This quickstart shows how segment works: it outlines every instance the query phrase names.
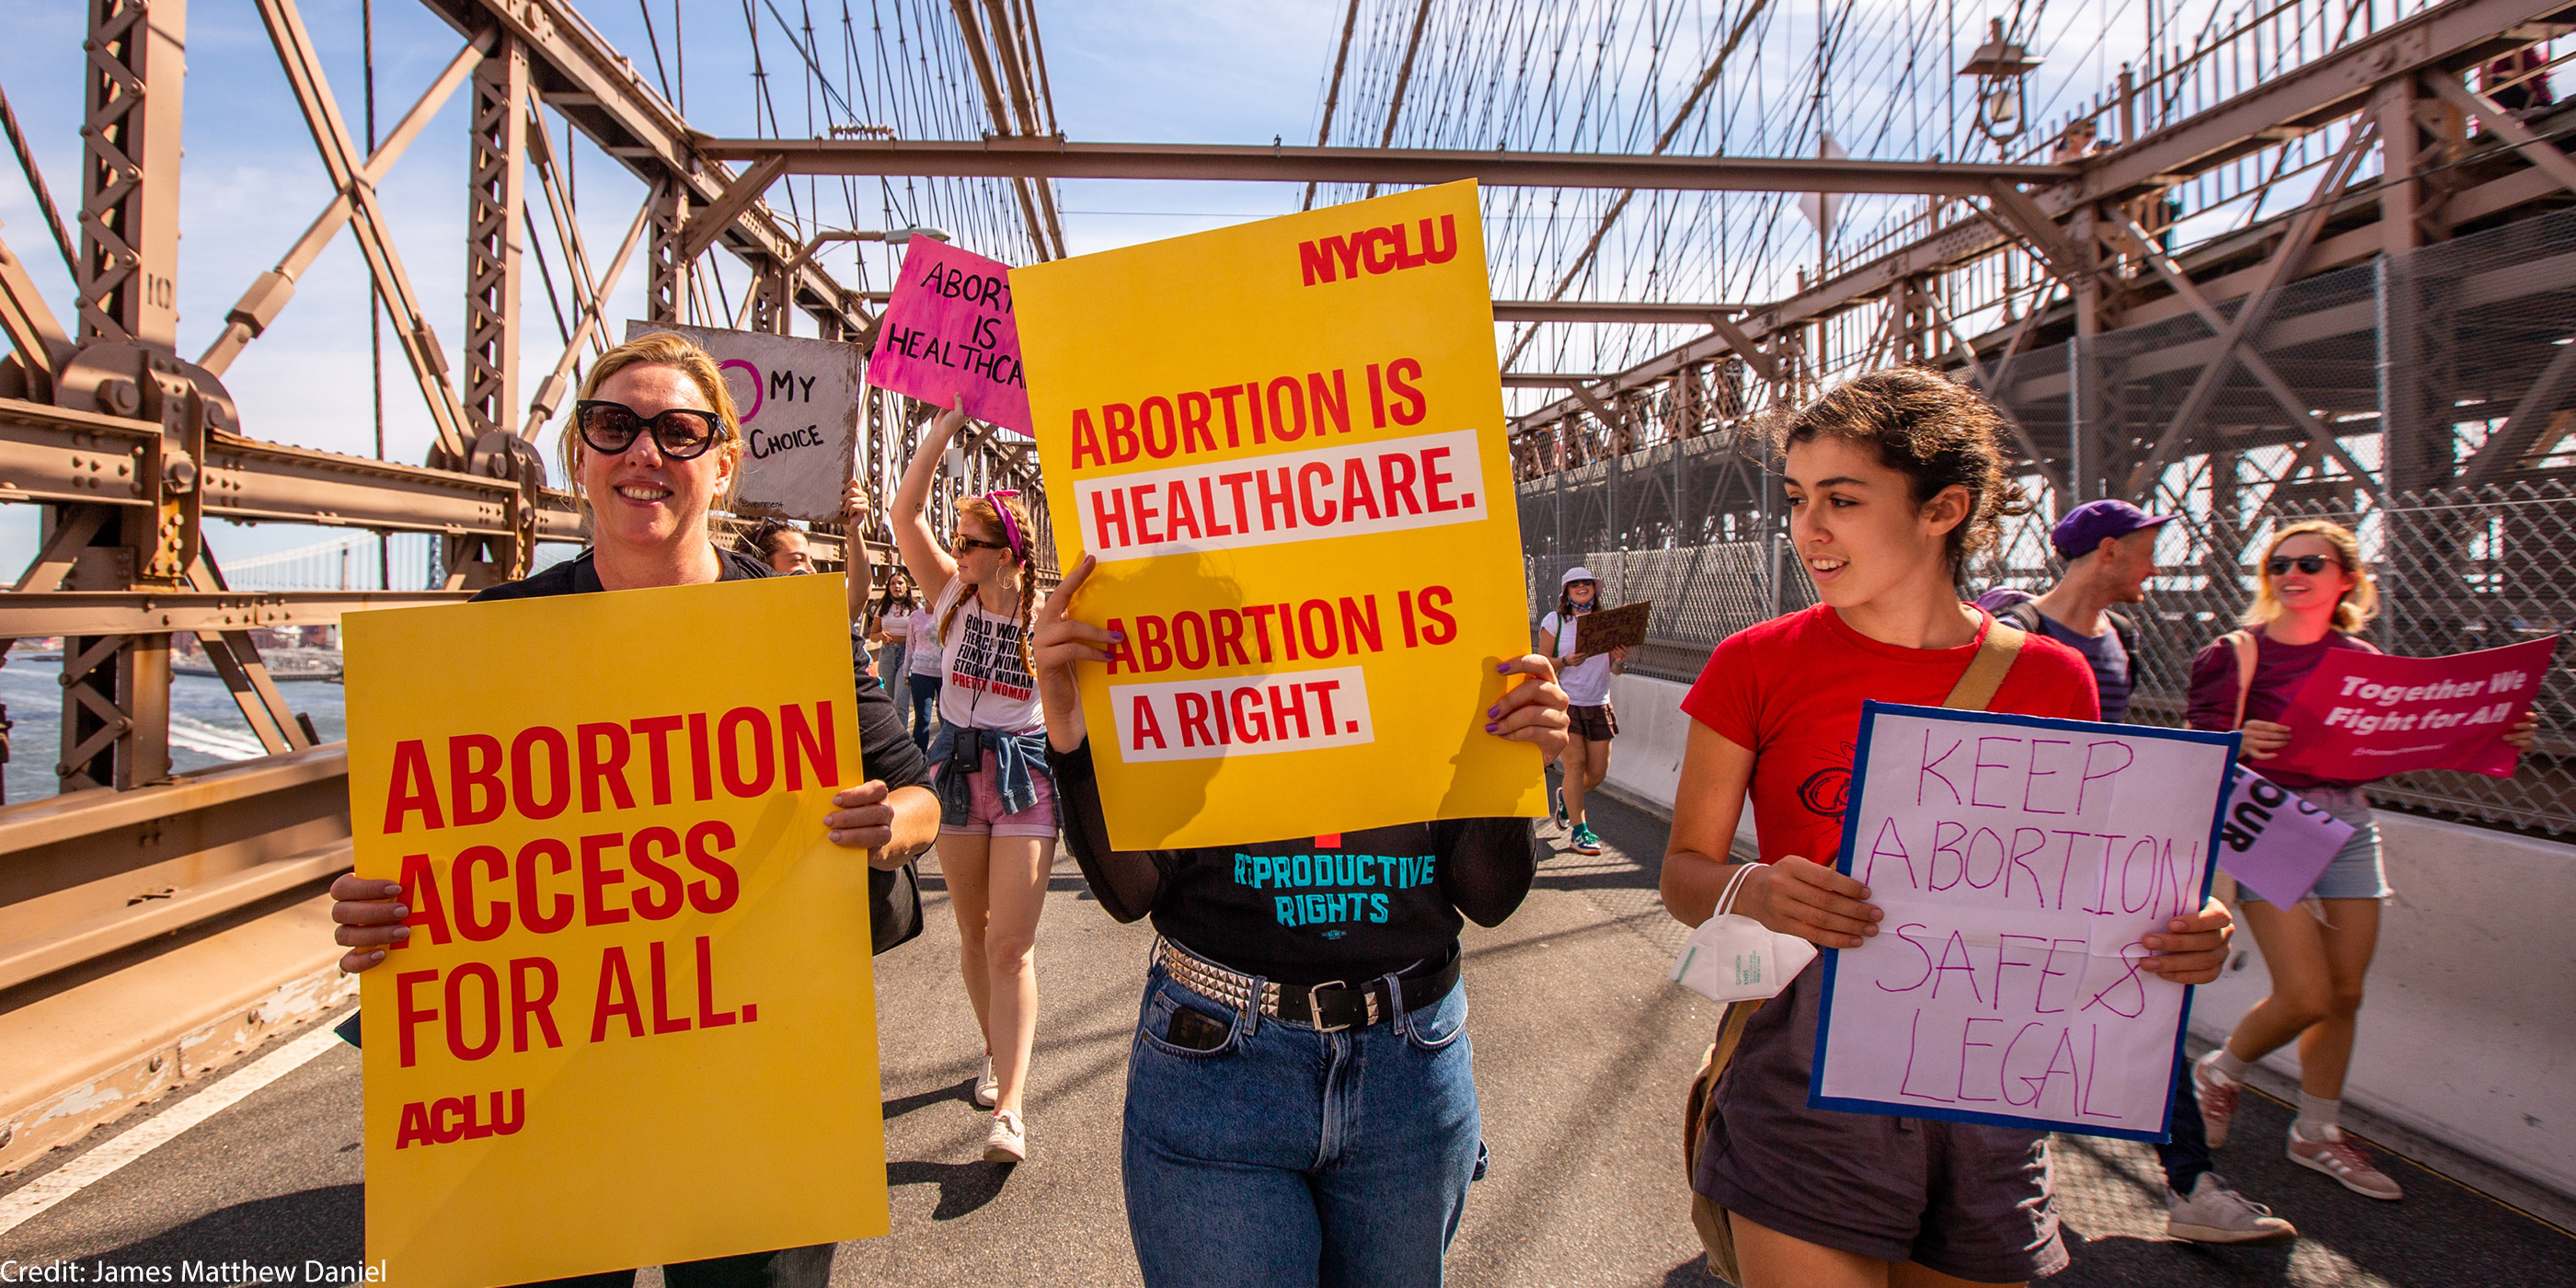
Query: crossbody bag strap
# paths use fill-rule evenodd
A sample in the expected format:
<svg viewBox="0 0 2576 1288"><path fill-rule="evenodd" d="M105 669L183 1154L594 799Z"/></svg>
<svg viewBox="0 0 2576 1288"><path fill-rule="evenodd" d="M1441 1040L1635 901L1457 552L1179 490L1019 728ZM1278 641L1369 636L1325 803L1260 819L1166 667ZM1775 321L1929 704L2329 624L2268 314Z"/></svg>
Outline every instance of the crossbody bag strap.
<svg viewBox="0 0 2576 1288"><path fill-rule="evenodd" d="M2223 641L2229 645L2236 665L2239 686L2232 729L2241 729L2244 723L2247 703L2257 667L2258 644L2250 630L2238 630L2223 637Z"/></svg>
<svg viewBox="0 0 2576 1288"><path fill-rule="evenodd" d="M2028 637L2027 633L1996 619L1988 630L1969 666L1941 705L1946 709L1985 710L1993 700Z"/></svg>

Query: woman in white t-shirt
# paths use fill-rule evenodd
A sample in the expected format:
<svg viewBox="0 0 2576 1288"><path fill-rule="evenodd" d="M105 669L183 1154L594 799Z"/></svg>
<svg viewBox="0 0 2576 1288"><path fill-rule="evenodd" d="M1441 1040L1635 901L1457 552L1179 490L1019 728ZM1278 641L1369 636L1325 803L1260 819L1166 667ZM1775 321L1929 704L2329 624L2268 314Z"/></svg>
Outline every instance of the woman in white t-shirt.
<svg viewBox="0 0 2576 1288"><path fill-rule="evenodd" d="M1586 796L1604 780L1617 727L1609 696L1612 675L1624 666L1627 650L1623 647L1601 652L1581 652L1579 616L1598 610L1598 581L1589 570L1578 565L1563 575L1559 608L1542 619L1539 653L1554 660L1559 684L1569 699L1570 739L1561 760L1563 779L1552 811L1555 820L1568 834L1571 847L1579 854L1598 855L1602 845L1586 821Z"/></svg>
<svg viewBox="0 0 2576 1288"><path fill-rule="evenodd" d="M954 552L942 548L924 512L945 448L965 416L948 410L928 426L894 502L893 529L911 579L929 600L936 645L912 635L914 655L936 657L938 730L929 748L942 809L937 850L961 936L961 972L986 1041L987 1061L973 1091L977 1104L994 1109L983 1157L1016 1163L1026 1157L1021 1095L1033 1045L1037 1000L1032 958L1059 822L1033 675L1029 626L1037 603L1029 517L1013 491L957 499Z"/></svg>

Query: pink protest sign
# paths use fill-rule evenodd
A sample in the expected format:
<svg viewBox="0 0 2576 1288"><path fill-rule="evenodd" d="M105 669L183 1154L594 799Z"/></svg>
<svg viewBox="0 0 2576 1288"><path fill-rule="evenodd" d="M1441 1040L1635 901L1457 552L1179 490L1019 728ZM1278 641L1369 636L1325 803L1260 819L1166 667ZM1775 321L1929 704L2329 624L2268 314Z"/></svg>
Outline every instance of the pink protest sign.
<svg viewBox="0 0 2576 1288"><path fill-rule="evenodd" d="M924 236L911 239L900 278L892 293L868 367L870 384L944 407L960 396L967 416L1028 434L1032 423L1006 265Z"/></svg>
<svg viewBox="0 0 2576 1288"><path fill-rule="evenodd" d="M2356 829L2294 793L2239 766L2226 804L2216 862L2221 869L2277 907L2289 907L2303 900Z"/></svg>
<svg viewBox="0 0 2576 1288"><path fill-rule="evenodd" d="M2558 636L2500 648L2431 658L2412 658L2334 649L2300 687L2280 721L2294 729L2288 746L2264 765L2330 779L2360 781L2420 769L2451 769L2502 777L2512 774L2520 754L2499 738L2527 714L2551 661Z"/></svg>

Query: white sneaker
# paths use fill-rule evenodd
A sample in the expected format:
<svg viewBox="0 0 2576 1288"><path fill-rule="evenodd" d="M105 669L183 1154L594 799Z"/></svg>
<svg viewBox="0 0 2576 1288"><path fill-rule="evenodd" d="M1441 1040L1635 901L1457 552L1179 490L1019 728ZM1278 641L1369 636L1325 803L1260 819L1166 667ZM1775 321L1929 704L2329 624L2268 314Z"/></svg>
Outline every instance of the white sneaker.
<svg viewBox="0 0 2576 1288"><path fill-rule="evenodd" d="M2168 1238L2218 1244L2274 1244L2296 1240L2297 1232L2291 1222L2273 1215L2267 1206L2249 1201L2225 1186L2215 1173L2203 1173L2188 1199L2168 1190Z"/></svg>
<svg viewBox="0 0 2576 1288"><path fill-rule="evenodd" d="M1024 1128L1017 1114L1005 1110L996 1112L993 1116L983 1155L986 1162L1019 1163L1026 1159L1026 1145Z"/></svg>
<svg viewBox="0 0 2576 1288"><path fill-rule="evenodd" d="M974 1085L972 1094L974 1102L978 1107L989 1109L997 1105L998 1083L989 1054L985 1057L981 1072Z"/></svg>

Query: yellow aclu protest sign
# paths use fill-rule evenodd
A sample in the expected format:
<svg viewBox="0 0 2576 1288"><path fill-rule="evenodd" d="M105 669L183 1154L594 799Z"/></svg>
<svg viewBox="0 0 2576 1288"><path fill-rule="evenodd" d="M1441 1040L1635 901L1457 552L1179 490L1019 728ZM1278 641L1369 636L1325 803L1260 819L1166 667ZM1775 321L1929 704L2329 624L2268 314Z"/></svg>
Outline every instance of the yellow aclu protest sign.
<svg viewBox="0 0 2576 1288"><path fill-rule="evenodd" d="M822 821L833 793L863 780L841 577L815 576L353 614L345 626L351 817L359 874L402 882L412 938L362 977L368 1253L399 1287L474 1288L885 1234L888 1224L864 856L829 844ZM758 649L710 648L701 630L710 621Z"/></svg>
<svg viewBox="0 0 2576 1288"><path fill-rule="evenodd" d="M1123 849L1228 844L1440 818L1541 814L1541 763L1533 748L1485 735L1483 711L1503 689L1494 663L1528 651L1525 588L1475 184L1459 183L1014 270L1011 279L1054 530L1067 567L1087 552L1100 561L1075 613L1124 633L1125 645L1106 667L1081 667L1084 705L1113 843Z"/></svg>

